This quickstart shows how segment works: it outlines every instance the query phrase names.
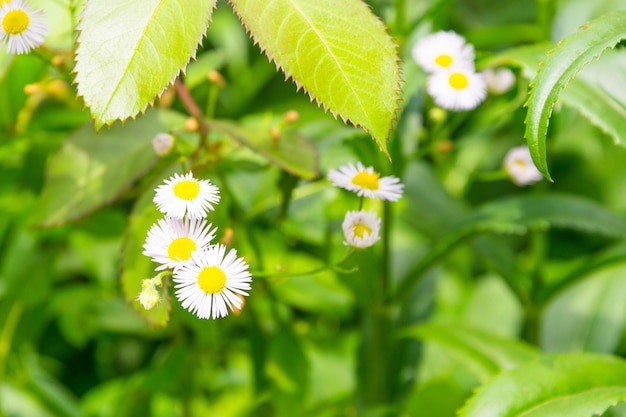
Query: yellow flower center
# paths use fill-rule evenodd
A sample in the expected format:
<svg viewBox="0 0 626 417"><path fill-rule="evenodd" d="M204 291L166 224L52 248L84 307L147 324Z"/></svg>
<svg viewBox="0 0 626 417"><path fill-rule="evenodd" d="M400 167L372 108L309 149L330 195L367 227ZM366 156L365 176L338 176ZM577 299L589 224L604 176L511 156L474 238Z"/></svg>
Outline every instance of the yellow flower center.
<svg viewBox="0 0 626 417"><path fill-rule="evenodd" d="M454 88L454 89L461 90L465 89L468 86L469 82L467 76L462 73L452 73L449 78L449 82L450 86Z"/></svg>
<svg viewBox="0 0 626 417"><path fill-rule="evenodd" d="M448 67L452 64L453 60L451 56L444 54L440 55L435 58L435 63L442 67Z"/></svg>
<svg viewBox="0 0 626 417"><path fill-rule="evenodd" d="M363 170L353 177L352 182L353 184L369 190L379 190L379 174L375 172L370 173L367 171Z"/></svg>
<svg viewBox="0 0 626 417"><path fill-rule="evenodd" d="M522 159L516 159L515 161L514 159L514 164L520 168L526 168L526 162Z"/></svg>
<svg viewBox="0 0 626 417"><path fill-rule="evenodd" d="M15 35L19 34L23 32L28 28L30 20L27 13L20 9L16 9L10 11L6 14L2 20L2 26L5 33L9 35Z"/></svg>
<svg viewBox="0 0 626 417"><path fill-rule="evenodd" d="M168 257L174 261L184 261L190 258L192 252L196 250L196 246L195 242L191 239L186 237L182 237L173 240L168 247Z"/></svg>
<svg viewBox="0 0 626 417"><path fill-rule="evenodd" d="M197 181L189 180L185 180L176 184L173 188L174 194L179 198L185 200L191 200L195 199L198 195L200 190L200 186Z"/></svg>
<svg viewBox="0 0 626 417"><path fill-rule="evenodd" d="M201 270L198 276L198 284L201 289L207 294L215 294L223 290L225 286L226 282L226 276L222 269L216 266L208 266Z"/></svg>
<svg viewBox="0 0 626 417"><path fill-rule="evenodd" d="M365 238L367 234L368 235L372 235L372 229L367 226L363 224L357 224L355 225L354 226L354 232L355 236L361 239Z"/></svg>

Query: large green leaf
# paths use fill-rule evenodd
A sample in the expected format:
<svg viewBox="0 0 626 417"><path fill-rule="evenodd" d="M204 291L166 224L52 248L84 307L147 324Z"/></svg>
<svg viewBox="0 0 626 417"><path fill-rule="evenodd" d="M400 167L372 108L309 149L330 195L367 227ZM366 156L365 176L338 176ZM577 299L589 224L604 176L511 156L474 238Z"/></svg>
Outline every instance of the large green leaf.
<svg viewBox="0 0 626 417"><path fill-rule="evenodd" d="M255 39L270 58L314 98L333 113L362 127L372 135L381 150L387 154L387 143L399 96L399 80L398 59L395 45L387 34L382 23L361 0L231 0L233 7Z"/></svg>
<svg viewBox="0 0 626 417"><path fill-rule="evenodd" d="M91 111L98 127L135 116L142 111L171 83L193 55L207 27L216 0L185 1L181 0L88 0L80 21L75 71L78 91Z"/></svg>
<svg viewBox="0 0 626 417"><path fill-rule="evenodd" d="M481 387L459 412L459 417L552 417L556 416L579 417L589 417L602 414L604 410L620 401L626 400L626 362L615 357L587 354L566 354L545 357L540 360L529 363L499 375Z"/></svg>
<svg viewBox="0 0 626 417"><path fill-rule="evenodd" d="M67 139L59 150L48 163L46 182L43 190L36 205L33 221L43 226L56 226L81 217L111 202L152 166L157 157L152 147L152 140L157 133L170 131L176 115L159 111L150 111L144 116L123 126L116 126L97 135L90 122Z"/></svg>
<svg viewBox="0 0 626 417"><path fill-rule="evenodd" d="M505 338L477 329L457 324L448 324L428 323L415 326L402 331L401 335L407 337L416 337L423 340L436 342L462 354L470 361L481 368L488 374L496 374L502 370L511 369L533 359L537 356L537 351L531 347L515 340Z"/></svg>
<svg viewBox="0 0 626 417"><path fill-rule="evenodd" d="M616 11L600 17L581 27L579 31L563 39L549 54L546 60L540 68L534 80L527 104L526 128L525 135L535 164L545 177L551 180L546 159L546 136L552 109L561 91L574 76L586 65L596 58L606 49L614 46L626 36L626 11Z"/></svg>
<svg viewBox="0 0 626 417"><path fill-rule="evenodd" d="M549 303L542 316L541 337L541 345L544 350L560 352L571 351L590 351L604 353L613 353L619 344L626 321L626 304L622 302L626 297L626 265L623 261L619 264L612 265L590 273L581 281L562 292Z"/></svg>
<svg viewBox="0 0 626 417"><path fill-rule="evenodd" d="M582 232L602 235L613 238L622 238L626 236L626 220L614 214L592 201L573 196L553 194L542 196L523 196L507 198L486 204L464 216L454 223L442 234L414 268L397 292L400 296L408 294L409 290L422 275L439 260L450 252L451 248L470 238L486 233L503 234L525 234L529 229L566 228Z"/></svg>

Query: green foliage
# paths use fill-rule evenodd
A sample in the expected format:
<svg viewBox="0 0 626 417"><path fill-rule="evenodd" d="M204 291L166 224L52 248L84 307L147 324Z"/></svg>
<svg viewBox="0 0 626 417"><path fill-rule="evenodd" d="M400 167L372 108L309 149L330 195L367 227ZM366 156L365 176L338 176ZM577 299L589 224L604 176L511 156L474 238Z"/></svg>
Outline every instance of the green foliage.
<svg viewBox="0 0 626 417"><path fill-rule="evenodd" d="M551 51L548 57L541 67L533 81L533 86L527 103L528 109L525 135L532 155L537 167L546 178L550 179L546 159L546 137L549 121L553 107L562 90L573 77L586 65L601 55L607 48L614 47L625 35L624 23L626 12L620 11L607 14L585 25L577 32L563 39L557 47Z"/></svg>
<svg viewBox="0 0 626 417"><path fill-rule="evenodd" d="M117 198L154 165L157 159L156 155L152 149L152 140L156 134L169 131L172 125L171 121L157 111L152 111L142 118L97 134L90 122L67 139L58 153L54 155L48 166L46 185L39 198L33 220L44 227L58 225L81 218Z"/></svg>
<svg viewBox="0 0 626 417"><path fill-rule="evenodd" d="M89 0L81 16L75 71L78 91L91 111L96 127L137 116L173 81L194 54L204 33L217 0L206 0L190 2L175 0L160 1L148 0L131 2L119 1Z"/></svg>
<svg viewBox="0 0 626 417"><path fill-rule="evenodd" d="M601 53L622 35L625 0L508 2L435 0L303 1L228 1L110 3L88 0L84 10L78 1L30 0L44 11L50 30L43 46L30 54L10 56L0 47L0 416L118 417L137 416L310 417L363 416L626 416L624 357L626 353L626 216L626 148L622 147L626 104L623 45ZM163 216L154 206L155 188L172 174L189 172L218 186L221 200L206 218L218 230L214 241L235 249L250 267L252 288L242 307L217 320L201 320L180 305L168 270L159 289L160 302L148 310L138 301L143 280L157 276L156 265L142 253L148 230ZM516 81L507 92L491 93L475 110L455 112L436 107L427 89L429 75L412 59L412 46L430 32L455 29L475 47L477 70L511 68ZM525 116L544 129L550 120L550 140L538 139L535 150L549 146L551 174L559 181L517 186L503 157L523 142ZM402 198L397 202L363 199L328 182L328 171L358 161L405 184ZM381 218L380 240L365 250L346 247L343 222L347 211L372 210ZM174 140L167 154L156 154L152 141L157 133L169 133ZM368 141L363 130L337 121L335 115L369 131L377 141ZM316 107L297 87L322 104ZM565 38L541 64L558 39ZM155 109L145 109L160 94Z"/></svg>
<svg viewBox="0 0 626 417"><path fill-rule="evenodd" d="M397 106L399 83L399 77L395 47L380 21L358 0L339 2L328 0L314 2L304 1L259 1L231 0L234 8L252 35L267 55L314 98L332 112L362 127L372 135L382 152L387 153L387 142Z"/></svg>
<svg viewBox="0 0 626 417"><path fill-rule="evenodd" d="M498 416L530 416L537 417L564 414L570 416L589 416L603 413L606 409L620 401L626 400L626 387L623 380L626 375L626 362L613 357L588 354L566 354L545 357L501 374L486 384L473 396L459 413L461 417L479 416L483 417Z"/></svg>

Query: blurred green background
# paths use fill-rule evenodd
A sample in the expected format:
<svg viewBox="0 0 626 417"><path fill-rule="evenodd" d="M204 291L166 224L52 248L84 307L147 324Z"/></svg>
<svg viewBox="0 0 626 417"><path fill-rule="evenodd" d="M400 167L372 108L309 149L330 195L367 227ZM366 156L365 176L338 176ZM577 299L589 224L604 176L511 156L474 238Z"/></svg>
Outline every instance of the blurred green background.
<svg viewBox="0 0 626 417"><path fill-rule="evenodd" d="M591 352L626 355L626 198L626 152L594 110L595 92L626 109L626 58L622 47L609 51L577 77L585 87L563 95L549 125L548 156L554 183L542 182L521 189L504 177L492 181L482 174L499 170L509 148L523 145L525 102L529 82L548 49L582 24L609 11L626 8L624 0L499 1L487 0L368 0L398 43L404 81L397 126L389 144L392 165L365 133L332 118L283 77L251 41L226 2L220 1L200 51L181 79L214 124L196 171L219 186L223 200L209 219L251 265L253 288L241 313L215 321L198 319L173 300L146 314L133 300L154 266L140 254L145 232L158 215L151 204L154 186L173 173L182 171L199 138L189 130L187 109L170 90L144 116L96 133L72 85L73 27L81 7L64 1L32 0L46 12L51 32L44 49L33 55L9 56L0 49L0 415L9 417L238 416L453 416L478 385L540 353ZM433 104L424 91L426 76L411 59L410 48L421 36L440 29L459 31L476 47L478 68L506 65L517 74L517 86L501 96L490 96L476 111L433 117ZM340 224L346 211L358 209L357 197L334 187L324 178L329 169L357 160L405 183L405 195L397 204L370 203L385 218L386 242L350 257L340 269L329 267L316 274L305 273L342 261L346 253ZM158 132L171 132L177 139L175 152L159 159L150 142ZM206 79L209 71L218 71L224 79L223 87ZM621 405L606 411L607 416L626 415ZM272 130L280 133L280 147L270 146ZM284 121L289 110L298 112L297 121Z"/></svg>

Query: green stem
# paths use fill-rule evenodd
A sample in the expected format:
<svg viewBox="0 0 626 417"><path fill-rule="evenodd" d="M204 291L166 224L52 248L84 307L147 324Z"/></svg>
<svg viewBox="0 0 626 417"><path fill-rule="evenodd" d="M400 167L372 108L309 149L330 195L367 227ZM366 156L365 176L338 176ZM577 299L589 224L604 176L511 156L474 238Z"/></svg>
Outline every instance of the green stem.
<svg viewBox="0 0 626 417"><path fill-rule="evenodd" d="M9 312L1 332L0 333L0 381L4 380L6 360L10 351L13 338L18 323L24 309L20 301L16 301L12 306Z"/></svg>
<svg viewBox="0 0 626 417"><path fill-rule="evenodd" d="M365 410L374 409L390 401L392 382L389 374L391 330L391 320L389 316L388 293L390 278L390 254L391 204L386 200L383 205L382 254L380 276L376 290L370 306L366 306L366 317L364 333L362 361L361 366L364 372L363 387L363 403Z"/></svg>

